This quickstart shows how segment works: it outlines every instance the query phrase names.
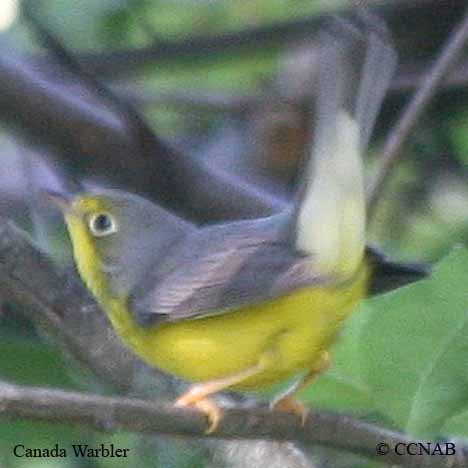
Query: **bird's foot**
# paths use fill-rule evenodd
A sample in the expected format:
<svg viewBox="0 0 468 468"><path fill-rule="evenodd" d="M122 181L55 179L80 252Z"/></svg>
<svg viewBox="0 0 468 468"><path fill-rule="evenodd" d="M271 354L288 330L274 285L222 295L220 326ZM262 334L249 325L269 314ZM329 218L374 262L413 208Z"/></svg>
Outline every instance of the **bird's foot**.
<svg viewBox="0 0 468 468"><path fill-rule="evenodd" d="M198 386L195 386L176 400L175 405L177 407L194 407L206 415L209 424L205 434L211 434L216 430L222 418L223 411L215 402L206 397L206 392L202 385Z"/></svg>
<svg viewBox="0 0 468 468"><path fill-rule="evenodd" d="M270 405L270 409L274 411L282 411L292 413L296 415L300 418L301 424L303 428L309 415L310 411L305 405L296 400L290 396L283 396L279 398L272 401Z"/></svg>

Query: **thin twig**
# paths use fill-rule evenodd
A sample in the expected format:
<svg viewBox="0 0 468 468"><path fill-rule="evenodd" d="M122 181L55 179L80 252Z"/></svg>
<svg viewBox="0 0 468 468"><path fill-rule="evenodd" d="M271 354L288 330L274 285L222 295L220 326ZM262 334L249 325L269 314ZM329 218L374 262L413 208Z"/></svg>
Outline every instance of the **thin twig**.
<svg viewBox="0 0 468 468"><path fill-rule="evenodd" d="M307 445L317 444L341 449L391 464L412 468L465 467L468 462L468 448L457 444L456 455L431 455L412 456L403 450L404 445L420 443L402 434L344 416L326 412L311 414L303 427L297 417L293 414L250 408L246 409L225 409L220 425L210 437L221 439L249 439L288 440ZM177 408L168 403L128 398L113 398L96 395L42 388L20 386L0 381L0 415L8 417L57 422L85 426L99 431L112 432L123 430L198 437L203 436L206 430L206 421L204 416L196 410ZM385 456L378 453L379 448L385 450L386 446L390 450Z"/></svg>
<svg viewBox="0 0 468 468"><path fill-rule="evenodd" d="M368 203L369 214L372 215L377 201L393 168L400 158L403 144L417 123L418 119L432 98L459 56L468 37L468 8L463 18L446 42L438 58L423 80L420 87L415 93L410 102L404 110L400 118L389 134L382 151L382 164L371 187Z"/></svg>

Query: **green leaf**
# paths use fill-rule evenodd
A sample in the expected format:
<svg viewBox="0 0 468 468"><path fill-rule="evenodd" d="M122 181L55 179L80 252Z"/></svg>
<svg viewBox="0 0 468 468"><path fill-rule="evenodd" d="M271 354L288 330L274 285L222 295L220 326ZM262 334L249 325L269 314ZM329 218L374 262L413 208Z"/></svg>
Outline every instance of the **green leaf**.
<svg viewBox="0 0 468 468"><path fill-rule="evenodd" d="M451 438L454 436L457 438L468 438L468 407L465 411L457 414L453 417L448 419L443 426L441 433L447 438Z"/></svg>
<svg viewBox="0 0 468 468"><path fill-rule="evenodd" d="M366 325L361 327L360 340L363 378L373 393L376 408L398 426L414 435L434 435L439 434L445 420L466 409L468 401L468 368L466 364L468 352L468 250L456 250L437 266L431 279L369 301L366 306Z"/></svg>

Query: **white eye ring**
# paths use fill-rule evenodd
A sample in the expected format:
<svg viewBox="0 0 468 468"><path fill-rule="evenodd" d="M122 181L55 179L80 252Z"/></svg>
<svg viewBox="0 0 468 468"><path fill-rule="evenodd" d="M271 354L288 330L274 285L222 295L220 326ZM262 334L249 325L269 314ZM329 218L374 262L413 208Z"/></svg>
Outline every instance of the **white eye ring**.
<svg viewBox="0 0 468 468"><path fill-rule="evenodd" d="M115 220L113 216L106 212L100 212L89 217L88 223L89 229L93 236L98 237L103 237L115 233L117 230L117 225Z"/></svg>

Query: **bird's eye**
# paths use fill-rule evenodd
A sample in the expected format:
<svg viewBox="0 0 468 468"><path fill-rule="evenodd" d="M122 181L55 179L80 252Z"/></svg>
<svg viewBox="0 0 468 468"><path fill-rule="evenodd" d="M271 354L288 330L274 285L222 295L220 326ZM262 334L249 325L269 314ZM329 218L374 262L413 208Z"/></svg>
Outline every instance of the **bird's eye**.
<svg viewBox="0 0 468 468"><path fill-rule="evenodd" d="M102 213L93 215L90 217L88 222L91 233L96 237L100 237L109 235L116 232L117 228L116 222L112 216L108 213Z"/></svg>

